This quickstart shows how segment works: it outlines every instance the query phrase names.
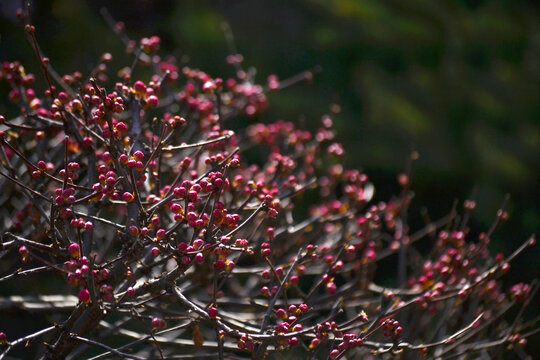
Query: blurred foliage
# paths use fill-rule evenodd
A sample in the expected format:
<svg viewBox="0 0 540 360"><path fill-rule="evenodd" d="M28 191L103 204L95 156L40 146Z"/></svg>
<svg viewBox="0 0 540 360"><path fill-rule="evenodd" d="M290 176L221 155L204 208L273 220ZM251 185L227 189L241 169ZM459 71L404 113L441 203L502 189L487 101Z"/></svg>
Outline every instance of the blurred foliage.
<svg viewBox="0 0 540 360"><path fill-rule="evenodd" d="M228 51L220 23L226 20L234 31L238 51L243 54L247 65L256 67L259 81L264 82L270 73L285 78L317 65L324 67L312 85L301 85L270 96L272 107L263 120L283 119L302 122L308 128L314 128L333 103L340 104L342 111L335 118L339 138L348 150L346 160L350 166L362 167L378 185L379 198L386 198L396 191L395 177L405 166L409 151L414 148L420 153L413 180L418 199L414 202L426 207L433 218L449 212L454 199L462 200L474 193L479 207L473 220L477 229L487 229L507 192L512 196L509 208L511 219L494 240L507 239L496 244L500 251L508 252L537 229L540 222L540 31L539 10L534 1L426 0L395 1L383 0L210 1L134 0L40 0L33 3L33 17L41 47L59 72L81 71L87 75L103 51L111 52L117 59L111 66L111 75L132 60L123 53L119 40L100 17L99 8L106 7L117 20L124 21L131 38L156 34L162 36L164 51L172 51L181 62L204 70L215 76L233 76L233 70L224 63ZM0 2L2 42L0 46L0 60L34 59L14 14L21 1ZM538 248L524 260L522 270L539 274L533 260L539 257ZM412 208L411 220L420 223L419 206ZM35 62L24 64L40 78L40 70ZM8 113L13 109L1 102L0 113ZM4 99L6 89L0 89Z"/></svg>

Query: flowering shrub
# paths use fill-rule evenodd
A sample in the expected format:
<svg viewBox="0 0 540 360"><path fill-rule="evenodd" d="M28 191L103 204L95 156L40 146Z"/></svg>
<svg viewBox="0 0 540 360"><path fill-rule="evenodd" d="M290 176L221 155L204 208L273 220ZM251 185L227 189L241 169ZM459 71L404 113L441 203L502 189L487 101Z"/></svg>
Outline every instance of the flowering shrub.
<svg viewBox="0 0 540 360"><path fill-rule="evenodd" d="M277 358L291 353L302 358L360 358L366 355L450 358L472 353L492 357L510 350L524 355L528 337L539 332L523 316L538 287L538 281L505 287L499 278L511 269L511 262L536 240L532 237L509 256L491 254L488 247L494 231L509 215L501 208L492 227L477 237L469 230L468 219L476 204L467 199L460 217L455 208L449 215L416 230L406 225L407 209L412 199L410 171L397 177L402 192L388 201L373 203L374 187L362 171L344 167L345 150L336 139L331 116L325 115L314 134L289 122L255 123L268 106L267 95L314 76L311 70L284 81L272 75L265 84L256 84L252 74L243 70L243 56L234 53L226 58L236 71L236 78L221 80L195 68L178 68L172 57L159 57L160 38L155 36L134 42L124 33L122 24L107 19L134 58L132 66L121 70L116 81L106 67L113 57L106 53L91 74L74 73L58 76L47 58L40 53L34 27L21 11L26 32L44 74L27 74L23 62L4 62L0 76L3 86L10 86L9 101L21 110L18 118L1 117L0 147L4 224L0 246L0 284L6 285L10 296L0 298L0 312L22 309L35 313L50 324L42 329L16 328L0 320L0 359L12 351L54 359L82 357L83 352L94 357L151 358ZM381 261L395 257L397 279L385 286L375 283L375 273ZM43 92L34 87L35 77L43 75L49 87ZM136 76L144 66L155 72L149 79ZM254 119L248 128L239 127L236 119ZM425 238L430 248L417 250L414 245ZM35 289L15 286L22 278ZM42 291L54 291L54 295L34 296ZM410 168L419 155L412 153ZM46 286L53 277L55 286Z"/></svg>

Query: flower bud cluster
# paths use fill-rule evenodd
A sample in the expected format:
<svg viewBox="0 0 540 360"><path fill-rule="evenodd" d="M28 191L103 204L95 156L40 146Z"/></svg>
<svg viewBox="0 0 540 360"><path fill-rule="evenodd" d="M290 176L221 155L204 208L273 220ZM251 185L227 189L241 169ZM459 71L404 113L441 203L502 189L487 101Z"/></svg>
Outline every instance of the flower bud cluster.
<svg viewBox="0 0 540 360"><path fill-rule="evenodd" d="M498 277L511 271L510 263L517 255L491 255L488 246L495 228L509 217L501 208L493 228L474 239L465 219L460 223L432 223L417 232L405 222L411 199L412 174L399 174L397 182L403 194L385 201L373 202L374 186L361 170L347 167L349 153L336 139L332 116L338 116L337 105L331 108L333 115L324 115L313 133L286 120L257 124L268 105L267 92L282 91L289 82L271 74L264 85L254 83L253 73L242 70L243 56L231 53L226 61L235 67L235 78L222 79L190 66L179 69L173 56L160 57L161 38L153 36L136 41L127 39L127 53L136 56L132 64L114 74L109 70L112 54L103 54L91 74L73 73L62 75L62 92L51 85L42 93L34 88L35 78L17 61L2 63L0 81L9 85L9 100L19 108L21 116L12 120L0 115L0 146L9 203L5 210L10 214L0 245L2 252L14 251L16 256L2 256L2 269L14 269L2 281L48 273L63 274L64 287L55 290L78 297L80 303L63 323L66 328L50 347L55 350L69 349L73 324L102 336L100 324L119 322L126 332L110 327L111 336L134 335L148 337L174 323L181 345L192 344L196 350L217 336L216 346L228 356L246 350L253 359L291 348L309 357L366 357L372 351L383 357L391 351L419 351L421 343L449 351L448 357L457 355L444 339L453 339L452 332L469 333L473 327L475 338L497 336L483 327L480 317L491 318L516 302L527 306L538 285L521 282L505 290ZM376 274L382 264L397 268L400 288L383 288ZM504 328L503 322L497 322L507 344L525 346L527 334L523 328ZM161 353L172 353L174 346L157 338ZM468 214L476 209L476 202L467 199L463 211ZM417 325L410 340L402 329L410 324ZM431 329L444 320L450 325L438 327L436 343ZM77 336L92 339L92 332L83 329ZM114 30L124 37L124 25L118 22ZM142 319L151 323L147 330L136 324ZM27 35L33 35L36 30L27 20ZM416 252L416 241L431 245ZM240 117L251 124L246 129L235 119ZM7 345L6 335L0 332L0 346ZM533 237L523 248L535 245ZM69 357L68 350L56 357ZM47 67L50 60L39 57ZM366 313L377 318L369 322Z"/></svg>

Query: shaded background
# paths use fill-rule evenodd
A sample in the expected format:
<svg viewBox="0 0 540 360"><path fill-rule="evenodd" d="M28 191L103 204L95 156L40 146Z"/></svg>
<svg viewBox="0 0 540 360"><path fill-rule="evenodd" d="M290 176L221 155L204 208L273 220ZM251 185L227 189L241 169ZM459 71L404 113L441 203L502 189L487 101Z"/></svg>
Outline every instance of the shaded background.
<svg viewBox="0 0 540 360"><path fill-rule="evenodd" d="M350 0L242 1L45 0L34 1L32 14L40 45L59 73L71 73L79 69L86 77L103 52L111 52L116 59L111 66L112 74L132 61L124 52L120 41L106 25L99 13L100 7L107 7L115 19L124 21L131 39L157 34L163 38L162 53L172 52L186 64L225 78L234 75L231 67L226 65L227 47L220 24L227 20L235 35L237 48L244 56L246 65L256 67L258 82L264 82L270 73L285 78L317 65L324 68L311 85L302 84L270 96L270 110L260 119L267 122L279 119L301 122L308 128L315 128L333 103L340 104L342 112L334 118L339 140L345 144L347 165L362 168L376 184L379 199L387 199L397 192L396 176L405 166L409 150L415 149L421 154L412 182L417 195L411 210L412 225L420 225L420 209L425 206L433 218L447 214L455 199L464 200L475 191L478 208L473 217L473 231L487 231L506 193L512 194L509 205L510 219L494 237L494 250L507 254L538 229L540 220L540 18L536 1L512 1ZM0 1L0 60L25 59L24 65L37 75L39 89L46 89L37 62L14 15L21 1ZM509 277L529 279L539 276L538 261L540 254L538 246L520 259ZM1 100L0 114L14 114L17 108ZM0 94L5 100L8 89L2 83Z"/></svg>

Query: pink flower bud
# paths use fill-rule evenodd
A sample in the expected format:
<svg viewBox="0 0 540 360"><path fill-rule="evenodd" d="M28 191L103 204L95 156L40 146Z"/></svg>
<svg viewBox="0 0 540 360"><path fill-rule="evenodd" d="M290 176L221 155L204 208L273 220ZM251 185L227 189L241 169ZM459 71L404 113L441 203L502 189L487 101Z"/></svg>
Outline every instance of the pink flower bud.
<svg viewBox="0 0 540 360"><path fill-rule="evenodd" d="M157 229L156 236L158 240L160 240L164 239L166 235L166 230L164 229L159 229L158 231Z"/></svg>
<svg viewBox="0 0 540 360"><path fill-rule="evenodd" d="M159 101L157 97L154 95L150 95L146 100L147 104L152 107L157 107L159 105Z"/></svg>
<svg viewBox="0 0 540 360"><path fill-rule="evenodd" d="M326 292L332 295L336 293L337 288L334 282L330 282L326 284Z"/></svg>
<svg viewBox="0 0 540 360"><path fill-rule="evenodd" d="M218 315L218 309L215 307L210 307L208 310L208 315L211 317L209 318L215 319Z"/></svg>
<svg viewBox="0 0 540 360"><path fill-rule="evenodd" d="M79 293L79 297L80 301L87 304L90 303L90 294L88 289L82 289Z"/></svg>
<svg viewBox="0 0 540 360"><path fill-rule="evenodd" d="M129 192L124 192L122 196L123 200L129 203L133 201L134 199L134 195Z"/></svg>
<svg viewBox="0 0 540 360"><path fill-rule="evenodd" d="M78 259L80 256L80 248L78 244L77 243L73 243L68 247L68 251L70 255L74 258Z"/></svg>

